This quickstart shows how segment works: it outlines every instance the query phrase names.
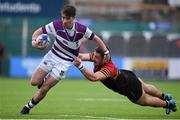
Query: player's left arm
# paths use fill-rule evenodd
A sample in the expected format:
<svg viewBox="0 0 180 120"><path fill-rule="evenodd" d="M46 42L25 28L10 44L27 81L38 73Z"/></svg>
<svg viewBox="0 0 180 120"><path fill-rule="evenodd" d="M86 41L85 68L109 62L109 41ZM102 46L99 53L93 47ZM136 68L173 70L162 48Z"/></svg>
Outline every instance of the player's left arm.
<svg viewBox="0 0 180 120"><path fill-rule="evenodd" d="M102 39L100 38L95 34L87 27L86 29L85 36L87 39L92 40L96 43L98 47L99 47L104 51L105 57L104 58L106 61L107 63L110 59L110 55L109 51L106 46Z"/></svg>
<svg viewBox="0 0 180 120"><path fill-rule="evenodd" d="M103 39L101 39L96 35L95 34L93 39L98 46L105 52L105 51L109 51L108 50L106 47L106 46L102 40Z"/></svg>
<svg viewBox="0 0 180 120"><path fill-rule="evenodd" d="M110 59L110 53L106 46L102 40L103 39L101 39L96 35L95 35L93 40L94 40L99 47L104 51L105 57L104 58L107 63Z"/></svg>

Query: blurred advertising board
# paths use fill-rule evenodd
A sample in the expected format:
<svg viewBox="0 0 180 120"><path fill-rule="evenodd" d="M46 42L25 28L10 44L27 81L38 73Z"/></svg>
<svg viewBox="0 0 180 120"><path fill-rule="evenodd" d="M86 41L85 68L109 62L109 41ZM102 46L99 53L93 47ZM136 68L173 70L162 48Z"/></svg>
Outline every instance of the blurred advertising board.
<svg viewBox="0 0 180 120"><path fill-rule="evenodd" d="M160 59L136 59L132 61L132 72L133 70L136 74L136 75L146 79L167 79L168 75L168 60Z"/></svg>
<svg viewBox="0 0 180 120"><path fill-rule="evenodd" d="M180 67L180 59L170 58L123 58L123 67L121 68L131 70L135 72L137 76L142 78L145 79L154 79L167 80L171 79L172 80L176 80L180 79L180 73L179 75Z"/></svg>
<svg viewBox="0 0 180 120"><path fill-rule="evenodd" d="M172 79L180 79L180 73L179 75L180 67L180 59L175 59L151 58L127 58L115 57L116 56L112 57L112 60L116 65L119 69L125 69L134 71L138 77L140 77L144 79L159 79L163 80ZM11 77L31 77L36 68L40 62L42 58L40 57L21 57L13 56L15 57L11 57L10 62L10 72L9 72ZM81 72L74 66L72 65L69 70L67 74L67 78L83 78L83 76ZM89 71L93 72L93 63L91 62L83 62L83 64Z"/></svg>
<svg viewBox="0 0 180 120"><path fill-rule="evenodd" d="M169 70L168 74L168 78L173 79L180 79L180 59L175 59L177 58L171 59L173 58L169 59L169 63L168 72Z"/></svg>
<svg viewBox="0 0 180 120"><path fill-rule="evenodd" d="M10 76L13 77L30 77L33 73L38 65L40 63L41 59L40 57L21 57L15 56L17 57L11 57L10 62Z"/></svg>
<svg viewBox="0 0 180 120"><path fill-rule="evenodd" d="M61 0L53 0L53 2L50 0L0 0L0 15L3 16L20 16L31 17L29 16L36 17L56 17L60 15L60 10L63 4L63 1Z"/></svg>

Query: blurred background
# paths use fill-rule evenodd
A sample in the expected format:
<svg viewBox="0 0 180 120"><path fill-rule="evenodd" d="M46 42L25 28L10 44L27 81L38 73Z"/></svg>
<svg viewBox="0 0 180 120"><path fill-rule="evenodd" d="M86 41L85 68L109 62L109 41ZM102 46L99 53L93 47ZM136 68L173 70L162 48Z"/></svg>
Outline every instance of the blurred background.
<svg viewBox="0 0 180 120"><path fill-rule="evenodd" d="M30 77L42 58L49 49L40 51L31 46L31 37L34 30L52 21L60 18L60 9L67 4L75 5L77 9L77 20L86 25L98 35L99 35L110 49L113 60L119 68L122 68L132 70L141 78L154 80L180 80L180 5L180 1L176 0L53 0L53 2L49 0L1 0L0 3L0 76L19 78L21 77L26 78ZM81 47L81 52L92 52L96 45L92 42L85 40L84 41ZM73 65L68 74L68 78L82 78L82 75ZM92 64L86 62L85 65L90 69L92 68Z"/></svg>

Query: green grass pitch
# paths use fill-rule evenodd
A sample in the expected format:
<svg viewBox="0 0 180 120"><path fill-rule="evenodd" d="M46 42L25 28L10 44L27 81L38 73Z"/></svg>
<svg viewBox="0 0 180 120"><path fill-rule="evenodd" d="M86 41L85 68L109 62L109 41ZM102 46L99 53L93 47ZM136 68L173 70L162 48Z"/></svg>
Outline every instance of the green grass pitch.
<svg viewBox="0 0 180 120"><path fill-rule="evenodd" d="M170 115L166 115L164 109L160 108L144 107L136 105L132 103L125 97L115 93L110 90L106 88L99 82L90 82L87 80L68 80L68 79L60 81L55 87L51 89L46 98L33 109L29 115L20 115L19 113L22 107L30 100L32 96L37 90L37 88L30 85L29 79L26 80L22 79L4 78L0 78L0 118L3 119L64 119L113 119L111 120L120 119L176 119L180 118L180 112L178 111L175 113L172 112ZM177 103L178 108L180 108L179 103L180 105L180 81L172 82L153 81L147 83L153 84L162 91L172 93Z"/></svg>

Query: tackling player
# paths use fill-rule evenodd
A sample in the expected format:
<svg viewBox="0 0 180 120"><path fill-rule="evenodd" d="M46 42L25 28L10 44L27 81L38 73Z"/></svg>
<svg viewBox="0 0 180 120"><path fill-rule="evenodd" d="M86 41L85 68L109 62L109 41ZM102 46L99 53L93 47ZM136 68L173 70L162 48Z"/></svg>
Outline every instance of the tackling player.
<svg viewBox="0 0 180 120"><path fill-rule="evenodd" d="M68 5L63 8L61 12L62 19L54 21L42 27L41 27L34 32L32 36L32 45L36 48L40 49L44 49L48 46L41 46L36 40L36 39L39 35L44 34L52 35L55 37L55 41L53 45L51 50L46 54L38 67L32 76L31 81L31 85L34 86L38 86L39 90L37 92L32 98L23 108L20 113L23 114L29 114L29 111L45 97L48 91L62 79L65 78L67 72L69 68L73 63L74 58L78 56L81 43L81 41L85 38L95 42L104 52L106 55L106 61L108 61L110 57L109 52L106 47L102 40L96 35L87 27L83 25L76 21L75 16L76 18L76 11L75 7Z"/></svg>
<svg viewBox="0 0 180 120"><path fill-rule="evenodd" d="M94 53L89 53L79 54L79 58L75 59L74 64L75 66L79 68L79 69L85 77L91 81L100 81L108 88L114 91L127 97L131 102L144 106L161 107L166 108L166 114L170 114L171 110L175 112L177 110L175 101L173 100L171 95L169 94L165 94L159 91L155 86L145 83L132 72L127 70L119 70L117 69L115 64L110 60L108 62L104 61L104 57L105 55L103 51L99 48L96 48ZM81 60L86 61L90 61L94 62L94 73L89 72L81 63Z"/></svg>

